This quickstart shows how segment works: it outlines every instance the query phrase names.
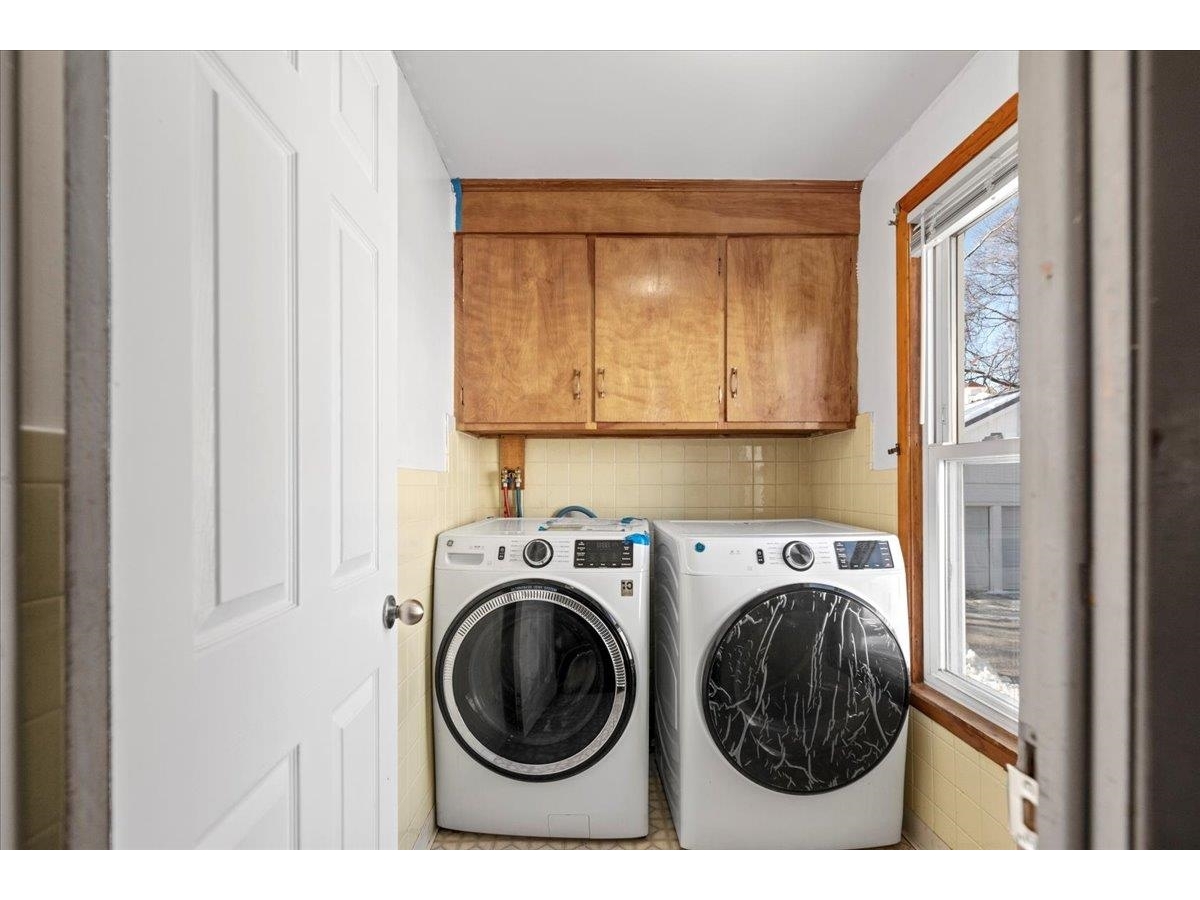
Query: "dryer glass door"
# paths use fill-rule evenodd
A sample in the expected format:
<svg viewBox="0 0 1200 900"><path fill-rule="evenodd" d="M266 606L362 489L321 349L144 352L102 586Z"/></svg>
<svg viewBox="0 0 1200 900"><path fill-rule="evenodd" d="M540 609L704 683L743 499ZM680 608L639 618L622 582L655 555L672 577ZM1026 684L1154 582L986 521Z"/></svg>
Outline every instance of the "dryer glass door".
<svg viewBox="0 0 1200 900"><path fill-rule="evenodd" d="M704 710L709 733L726 759L746 777L766 787L786 793L811 794L840 788L864 776L884 758L901 734L908 706L909 678L902 647L889 627L868 604L848 593L821 585L795 585L767 592L743 606L716 638L705 671Z"/></svg>
<svg viewBox="0 0 1200 900"><path fill-rule="evenodd" d="M462 613L444 638L437 666L437 690L442 713L461 746L485 766L511 777L529 780L548 780L566 777L594 764L618 741L633 705L633 664L628 645L619 628L598 604L572 589L549 581L511 585L479 599Z"/></svg>

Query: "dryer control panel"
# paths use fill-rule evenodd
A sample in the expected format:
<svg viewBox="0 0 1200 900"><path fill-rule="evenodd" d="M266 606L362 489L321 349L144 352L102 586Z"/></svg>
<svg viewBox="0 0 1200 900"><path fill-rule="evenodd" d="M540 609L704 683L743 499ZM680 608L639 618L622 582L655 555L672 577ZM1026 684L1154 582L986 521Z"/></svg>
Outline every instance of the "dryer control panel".
<svg viewBox="0 0 1200 900"><path fill-rule="evenodd" d="M742 538L714 537L688 538L685 546L687 569L693 574L779 574L793 577L818 580L822 573L830 577L839 572L856 571L896 570L902 568L898 547L892 544L897 540L892 536L867 537L863 539L839 538L830 539L822 536L798 535Z"/></svg>
<svg viewBox="0 0 1200 900"><path fill-rule="evenodd" d="M834 541L835 552L839 569L848 570L894 568L890 547L886 541L876 540L844 541Z"/></svg>

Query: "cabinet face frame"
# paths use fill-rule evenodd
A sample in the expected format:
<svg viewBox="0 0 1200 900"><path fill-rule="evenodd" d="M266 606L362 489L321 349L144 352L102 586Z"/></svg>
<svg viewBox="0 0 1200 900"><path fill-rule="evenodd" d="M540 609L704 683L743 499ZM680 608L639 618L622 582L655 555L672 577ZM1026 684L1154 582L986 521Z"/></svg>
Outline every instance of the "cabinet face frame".
<svg viewBox="0 0 1200 900"><path fill-rule="evenodd" d="M583 429L592 421L592 343L593 311L589 243L584 235L455 235L455 384L457 417L465 431L494 426L504 429L520 419L521 424ZM475 289L472 284L498 268L502 277L491 279L492 287ZM505 271L504 254L511 254L511 266Z"/></svg>
<svg viewBox="0 0 1200 900"><path fill-rule="evenodd" d="M853 421L857 411L857 237L839 236L731 236L728 240L726 275L727 422Z"/></svg>

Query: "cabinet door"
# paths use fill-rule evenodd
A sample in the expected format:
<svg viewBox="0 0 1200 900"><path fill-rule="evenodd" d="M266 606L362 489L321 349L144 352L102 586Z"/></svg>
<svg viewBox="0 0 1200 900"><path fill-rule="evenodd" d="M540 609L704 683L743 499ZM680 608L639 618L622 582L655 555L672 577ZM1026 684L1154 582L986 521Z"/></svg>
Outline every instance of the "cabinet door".
<svg viewBox="0 0 1200 900"><path fill-rule="evenodd" d="M851 423L857 411L856 379L857 375L856 330L857 308L856 269L856 237L742 237L727 240L728 269L728 390L727 419L731 422Z"/></svg>
<svg viewBox="0 0 1200 900"><path fill-rule="evenodd" d="M724 299L719 238L602 237L595 240L596 422L691 423L719 421L724 349L723 344Z"/></svg>
<svg viewBox="0 0 1200 900"><path fill-rule="evenodd" d="M461 238L461 276L456 343L461 404L459 419L463 424L586 423L590 419L592 316L587 241L585 237L511 237L466 235Z"/></svg>

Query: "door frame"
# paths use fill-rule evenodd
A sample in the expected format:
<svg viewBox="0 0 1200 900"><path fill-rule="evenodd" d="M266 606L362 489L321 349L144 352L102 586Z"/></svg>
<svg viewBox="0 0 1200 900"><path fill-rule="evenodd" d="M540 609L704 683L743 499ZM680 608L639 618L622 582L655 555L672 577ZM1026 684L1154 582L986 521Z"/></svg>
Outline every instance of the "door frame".
<svg viewBox="0 0 1200 900"><path fill-rule="evenodd" d="M69 51L64 54L66 390L65 566L67 595L65 640L66 778L65 845L71 849L103 849L111 847L110 540L109 491L110 445L110 312L111 308L108 126L109 120L109 55L107 51Z"/></svg>
<svg viewBox="0 0 1200 900"><path fill-rule="evenodd" d="M0 850L15 849L19 841L17 751L17 653L16 547L17 365L16 305L17 219L16 108L16 51L0 50Z"/></svg>

